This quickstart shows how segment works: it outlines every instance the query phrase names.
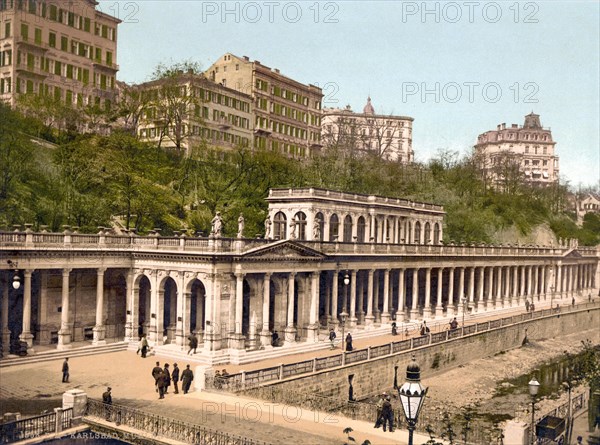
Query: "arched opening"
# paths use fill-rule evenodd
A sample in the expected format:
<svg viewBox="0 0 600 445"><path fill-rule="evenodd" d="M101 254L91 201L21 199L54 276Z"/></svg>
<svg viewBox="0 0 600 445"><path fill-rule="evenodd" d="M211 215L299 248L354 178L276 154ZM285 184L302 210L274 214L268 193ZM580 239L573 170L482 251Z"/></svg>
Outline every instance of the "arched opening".
<svg viewBox="0 0 600 445"><path fill-rule="evenodd" d="M434 225L434 237L433 242L436 246L437 245L440 243L440 230L439 225L440 224L436 223Z"/></svg>
<svg viewBox="0 0 600 445"><path fill-rule="evenodd" d="M306 218L306 214L303 212L297 212L294 217L296 222L296 231L297 239L302 240L306 240L306 225L307 223Z"/></svg>
<svg viewBox="0 0 600 445"><path fill-rule="evenodd" d="M417 221L415 224L414 233L414 244L421 244L421 226L420 222Z"/></svg>
<svg viewBox="0 0 600 445"><path fill-rule="evenodd" d="M148 278L144 275L138 278L138 326L138 336L140 337L144 334L149 334L150 316L151 311L150 306L150 300L151 284Z"/></svg>
<svg viewBox="0 0 600 445"><path fill-rule="evenodd" d="M273 233L274 239L285 239L287 236L287 218L283 212L277 212L274 217L273 229Z"/></svg>
<svg viewBox="0 0 600 445"><path fill-rule="evenodd" d="M430 223L428 222L426 222L424 228L424 244L428 245L431 244L431 232Z"/></svg>
<svg viewBox="0 0 600 445"><path fill-rule="evenodd" d="M337 241L339 234L339 219L337 215L338 214L334 214L330 217L329 234L329 240L332 241Z"/></svg>
<svg viewBox="0 0 600 445"><path fill-rule="evenodd" d="M318 230L316 234L314 230L313 232L313 239L317 241L322 241L324 236L324 224L325 222L323 214L319 211L315 216L315 224L318 225Z"/></svg>
<svg viewBox="0 0 600 445"><path fill-rule="evenodd" d="M357 225L357 241L360 243L364 243L365 241L366 225L365 219L362 215L358 218Z"/></svg>
<svg viewBox="0 0 600 445"><path fill-rule="evenodd" d="M159 325L158 334L163 336L163 343L175 343L175 339L177 320L177 286L175 282L171 277L167 277L164 282L163 293L162 330ZM160 318L161 314L159 309L159 314L157 314Z"/></svg>
<svg viewBox="0 0 600 445"><path fill-rule="evenodd" d="M343 242L351 242L352 240L352 218L350 215L346 215L344 219L343 230Z"/></svg>
<svg viewBox="0 0 600 445"><path fill-rule="evenodd" d="M204 284L200 280L196 279L191 283L190 292L190 312L188 328L190 333L192 333L198 336L203 334L205 319L205 314L206 292ZM201 342L201 337L197 339Z"/></svg>

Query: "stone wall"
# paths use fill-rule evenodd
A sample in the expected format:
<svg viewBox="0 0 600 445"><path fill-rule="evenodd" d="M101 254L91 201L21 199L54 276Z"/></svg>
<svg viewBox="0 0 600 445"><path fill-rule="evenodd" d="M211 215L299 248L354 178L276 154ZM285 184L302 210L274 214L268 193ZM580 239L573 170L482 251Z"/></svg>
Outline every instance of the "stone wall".
<svg viewBox="0 0 600 445"><path fill-rule="evenodd" d="M551 316L543 319L531 320L491 331L478 333L441 344L432 345L390 356L384 357L334 370L318 372L310 375L272 383L283 390L308 392L347 399L350 377L352 381L355 399L360 400L393 388L395 376L400 386L405 380L405 370L414 352L421 369L421 377L425 383L428 377L483 357L490 356L521 346L526 334L530 341L538 341L589 329L600 324L600 307ZM600 330L591 330L592 342L600 344Z"/></svg>

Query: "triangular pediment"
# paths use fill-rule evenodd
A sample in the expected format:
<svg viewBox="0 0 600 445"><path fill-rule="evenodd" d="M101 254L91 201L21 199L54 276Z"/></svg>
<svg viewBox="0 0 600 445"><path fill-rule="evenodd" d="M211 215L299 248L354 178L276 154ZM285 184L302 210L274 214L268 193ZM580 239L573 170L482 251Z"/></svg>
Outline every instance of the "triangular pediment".
<svg viewBox="0 0 600 445"><path fill-rule="evenodd" d="M319 261L326 257L323 253L297 242L286 240L275 242L265 246L261 246L246 252L242 256L244 259L259 260L263 259L268 260L279 260L284 261L288 260Z"/></svg>
<svg viewBox="0 0 600 445"><path fill-rule="evenodd" d="M580 258L583 256L575 249L573 249L565 255L564 254L564 258Z"/></svg>

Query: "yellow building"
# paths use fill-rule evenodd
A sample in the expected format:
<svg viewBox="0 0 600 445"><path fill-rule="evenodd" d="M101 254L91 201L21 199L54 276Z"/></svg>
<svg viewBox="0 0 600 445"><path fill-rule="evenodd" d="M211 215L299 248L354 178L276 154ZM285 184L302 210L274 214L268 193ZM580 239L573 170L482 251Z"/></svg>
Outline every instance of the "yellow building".
<svg viewBox="0 0 600 445"><path fill-rule="evenodd" d="M25 93L45 94L69 104L110 106L115 97L115 77L118 70L117 59L117 27L121 20L96 10L97 1L92 0L0 0L0 98L14 106L17 95Z"/></svg>
<svg viewBox="0 0 600 445"><path fill-rule="evenodd" d="M253 102L253 144L255 149L270 150L286 154L291 157L304 158L321 149L321 103L323 95L321 88L313 85L306 85L281 74L279 70L270 68L245 56L241 58L228 52L212 65L205 73L208 78L224 86L251 95Z"/></svg>

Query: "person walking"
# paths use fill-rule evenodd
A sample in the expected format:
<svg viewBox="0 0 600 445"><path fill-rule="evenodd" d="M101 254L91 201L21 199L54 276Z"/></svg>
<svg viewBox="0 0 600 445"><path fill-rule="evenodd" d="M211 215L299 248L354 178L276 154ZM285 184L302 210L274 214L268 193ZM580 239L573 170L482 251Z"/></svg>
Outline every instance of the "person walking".
<svg viewBox="0 0 600 445"><path fill-rule="evenodd" d="M391 327L391 334L392 336L396 336L397 334L397 326L396 322L392 322Z"/></svg>
<svg viewBox="0 0 600 445"><path fill-rule="evenodd" d="M152 370L152 375L155 381L155 384L156 392L159 392L158 385L158 381L159 377L162 372L162 369L159 362L157 360L156 365Z"/></svg>
<svg viewBox="0 0 600 445"><path fill-rule="evenodd" d="M572 297L572 307L575 307L575 297Z"/></svg>
<svg viewBox="0 0 600 445"><path fill-rule="evenodd" d="M458 322L455 316L452 321L450 323L450 329L454 331L455 330L458 328Z"/></svg>
<svg viewBox="0 0 600 445"><path fill-rule="evenodd" d="M166 386L165 389L165 394L168 393L168 388L171 384L171 376L168 363L165 363L163 371L165 375Z"/></svg>
<svg viewBox="0 0 600 445"><path fill-rule="evenodd" d="M190 368L190 364L186 364L186 368L182 373L181 377L182 383L182 389L184 394L187 394L189 390L194 377L193 373Z"/></svg>
<svg viewBox="0 0 600 445"><path fill-rule="evenodd" d="M352 337L350 333L348 333L345 340L346 344L346 352L349 352L353 350L352 341Z"/></svg>
<svg viewBox="0 0 600 445"><path fill-rule="evenodd" d="M429 334L430 330L426 323L426 321L423 321L420 331L420 335L423 336L427 334Z"/></svg>
<svg viewBox="0 0 600 445"><path fill-rule="evenodd" d="M193 350L193 354L196 354L196 350L198 345L198 341L196 336L192 334L189 337L189 349L187 354L190 355L192 352Z"/></svg>
<svg viewBox="0 0 600 445"><path fill-rule="evenodd" d="M530 303L528 299L526 299L525 302L526 312L529 312L530 308Z"/></svg>
<svg viewBox="0 0 600 445"><path fill-rule="evenodd" d="M111 392L112 388L107 386L107 390L102 394L102 400L104 405L105 411L105 417L107 421L110 421L112 405L112 397Z"/></svg>
<svg viewBox="0 0 600 445"><path fill-rule="evenodd" d="M62 368L62 383L68 383L69 377L70 376L69 372L69 368L68 357L63 361Z"/></svg>
<svg viewBox="0 0 600 445"><path fill-rule="evenodd" d="M383 425L383 431L386 432L386 424L390 432L394 432L393 423L393 418L394 414L393 409L391 403L391 399L389 395L387 395L383 403L381 414L382 421Z"/></svg>
<svg viewBox="0 0 600 445"><path fill-rule="evenodd" d="M143 334L141 339L140 346L141 356L142 358L146 358L147 353L149 345L148 342L146 335L147 334Z"/></svg>
<svg viewBox="0 0 600 445"><path fill-rule="evenodd" d="M335 344L336 334L333 328L330 328L329 337L330 345L330 349L335 349Z"/></svg>
<svg viewBox="0 0 600 445"><path fill-rule="evenodd" d="M162 368L157 379L157 386L159 394L159 399L164 399L164 395L166 394L166 390L168 386L169 381L166 374Z"/></svg>
<svg viewBox="0 0 600 445"><path fill-rule="evenodd" d="M384 402L387 395L385 391L380 397L376 404L376 421L374 427L374 428L378 428L381 427L382 421L382 411Z"/></svg>
<svg viewBox="0 0 600 445"><path fill-rule="evenodd" d="M177 363L174 363L173 368L171 375L171 379L173 383L174 389L174 393L177 394L179 393L178 384L180 371L178 367Z"/></svg>

